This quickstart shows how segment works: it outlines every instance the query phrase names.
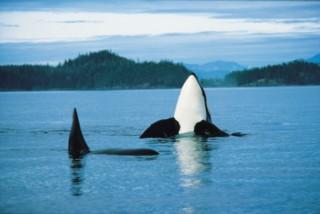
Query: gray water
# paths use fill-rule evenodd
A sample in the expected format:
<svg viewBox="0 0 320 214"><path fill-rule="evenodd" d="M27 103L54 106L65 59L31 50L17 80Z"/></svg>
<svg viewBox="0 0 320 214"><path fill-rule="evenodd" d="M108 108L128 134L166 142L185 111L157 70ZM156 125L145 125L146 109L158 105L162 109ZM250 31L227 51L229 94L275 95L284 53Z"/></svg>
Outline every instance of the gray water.
<svg viewBox="0 0 320 214"><path fill-rule="evenodd" d="M0 213L320 213L320 87L277 87L273 88L228 88L206 89L209 107L215 124L228 132L240 131L249 134L244 137L233 137L204 139L192 137L185 137L173 139L139 139L138 135L155 120L172 117L179 90L88 91L36 92L0 92ZM77 107L82 129L91 150L111 148L151 148L160 152L160 156L148 158L100 155L87 155L82 161L69 159L67 152L67 144L73 107Z"/></svg>

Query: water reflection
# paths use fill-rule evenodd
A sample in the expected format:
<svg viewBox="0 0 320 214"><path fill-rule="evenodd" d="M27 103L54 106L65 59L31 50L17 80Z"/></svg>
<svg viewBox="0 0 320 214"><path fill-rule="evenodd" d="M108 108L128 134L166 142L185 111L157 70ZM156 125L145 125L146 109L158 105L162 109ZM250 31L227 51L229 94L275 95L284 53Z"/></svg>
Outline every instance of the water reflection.
<svg viewBox="0 0 320 214"><path fill-rule="evenodd" d="M71 170L71 194L75 196L81 196L82 194L82 184L84 180L84 164L85 166L84 159L82 158L70 158L71 162L70 168Z"/></svg>
<svg viewBox="0 0 320 214"><path fill-rule="evenodd" d="M207 181L200 174L203 172L211 170L210 155L210 149L206 139L199 137L182 137L178 138L174 144L177 156L177 161L180 169L180 173L182 176L182 180L181 185L184 187L193 187L199 185Z"/></svg>
<svg viewBox="0 0 320 214"><path fill-rule="evenodd" d="M184 213L189 214L197 213L193 207L188 206L183 208L182 209L183 214Z"/></svg>

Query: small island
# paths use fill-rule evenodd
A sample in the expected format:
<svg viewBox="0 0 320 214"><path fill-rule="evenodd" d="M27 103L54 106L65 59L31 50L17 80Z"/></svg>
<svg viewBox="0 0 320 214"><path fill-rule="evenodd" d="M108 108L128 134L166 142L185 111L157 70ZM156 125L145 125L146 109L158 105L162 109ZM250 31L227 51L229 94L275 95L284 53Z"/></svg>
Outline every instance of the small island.
<svg viewBox="0 0 320 214"><path fill-rule="evenodd" d="M190 72L181 64L177 64L169 61L151 62L137 62L117 55L117 54L105 50L81 55L76 58L67 60L63 63L56 66L44 65L10 65L0 66L0 90L81 90L104 89L134 89L157 88L177 88L181 86Z"/></svg>

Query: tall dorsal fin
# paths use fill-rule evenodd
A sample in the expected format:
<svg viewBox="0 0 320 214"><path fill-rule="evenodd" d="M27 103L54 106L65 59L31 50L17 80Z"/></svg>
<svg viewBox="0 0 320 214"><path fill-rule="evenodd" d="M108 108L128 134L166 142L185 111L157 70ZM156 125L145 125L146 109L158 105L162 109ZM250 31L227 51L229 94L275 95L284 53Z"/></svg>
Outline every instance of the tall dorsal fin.
<svg viewBox="0 0 320 214"><path fill-rule="evenodd" d="M68 150L70 155L74 157L80 156L90 152L89 148L86 143L82 133L78 116L76 108L74 108L73 115L73 120L71 129L69 137L69 145Z"/></svg>

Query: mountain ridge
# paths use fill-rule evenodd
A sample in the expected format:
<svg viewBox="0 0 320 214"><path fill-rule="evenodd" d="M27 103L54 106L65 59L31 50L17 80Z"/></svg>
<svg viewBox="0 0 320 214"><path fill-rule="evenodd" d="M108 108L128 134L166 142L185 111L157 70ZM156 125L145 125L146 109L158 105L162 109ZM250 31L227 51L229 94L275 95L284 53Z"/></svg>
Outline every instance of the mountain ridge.
<svg viewBox="0 0 320 214"><path fill-rule="evenodd" d="M197 74L200 79L210 79L223 78L232 71L241 70L245 69L247 67L235 62L231 61L217 60L216 61L212 61L202 64L189 64L185 63L184 65L190 70Z"/></svg>
<svg viewBox="0 0 320 214"><path fill-rule="evenodd" d="M317 54L307 59L306 60L306 61L318 64L320 64L320 53L318 54Z"/></svg>

